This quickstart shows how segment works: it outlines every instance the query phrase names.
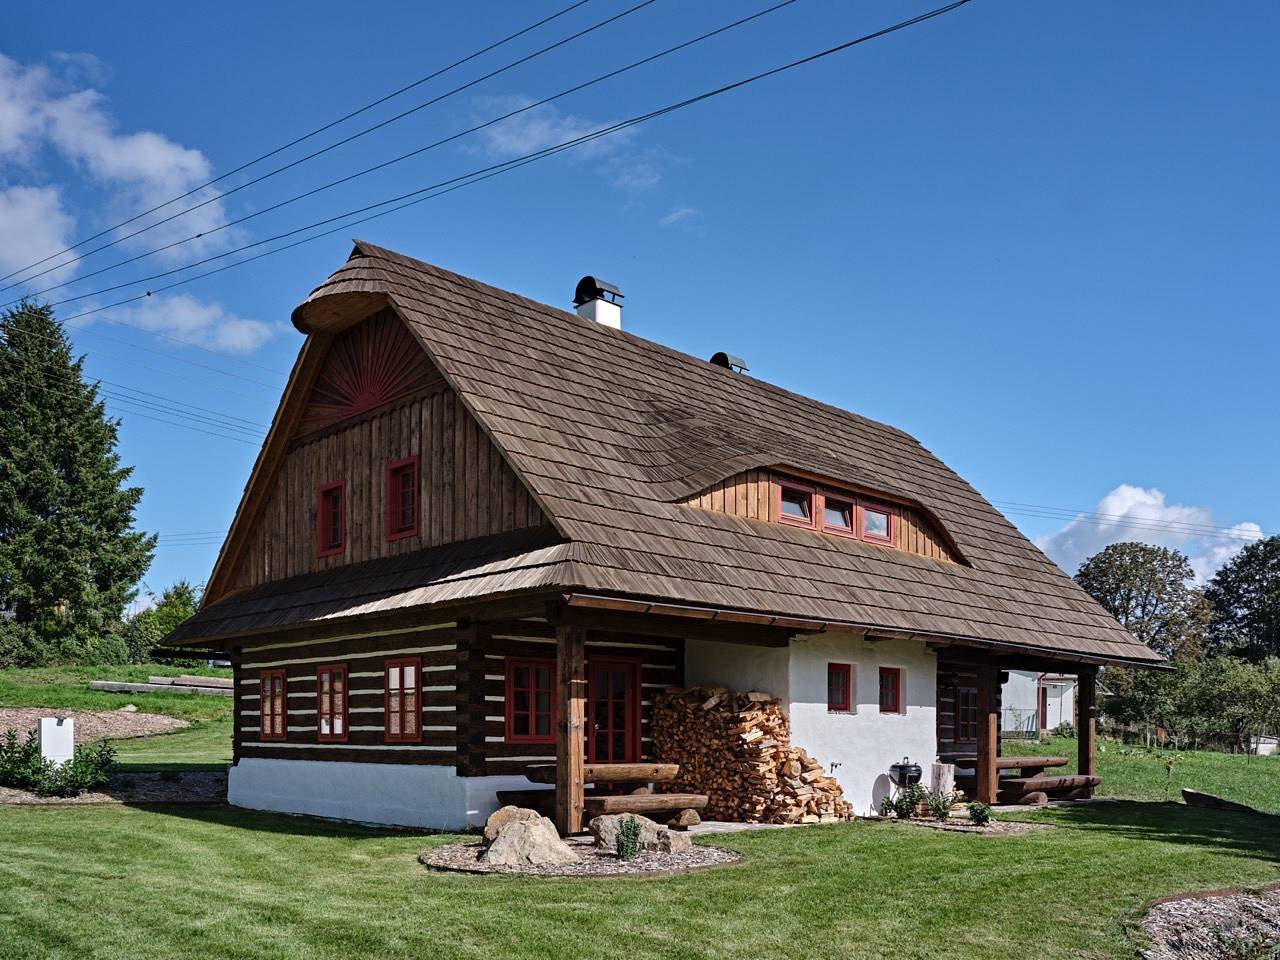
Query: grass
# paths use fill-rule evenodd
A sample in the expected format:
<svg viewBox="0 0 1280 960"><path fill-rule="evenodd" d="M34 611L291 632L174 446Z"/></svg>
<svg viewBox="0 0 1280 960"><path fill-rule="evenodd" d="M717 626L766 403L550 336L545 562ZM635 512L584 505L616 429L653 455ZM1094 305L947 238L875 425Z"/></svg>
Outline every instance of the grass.
<svg viewBox="0 0 1280 960"><path fill-rule="evenodd" d="M1169 786L1170 799L1179 800L1182 786L1212 794L1280 815L1280 756L1250 757L1211 751L1179 751ZM1113 740L1100 740L1097 771L1103 782L1097 795L1138 800L1161 800L1165 799L1167 774L1164 759L1172 752L1125 745ZM1077 740L1053 737L1039 744L1005 740L1001 750L1007 755L1056 755L1068 757L1070 762L1065 771L1074 772L1076 768Z"/></svg>
<svg viewBox="0 0 1280 960"><path fill-rule="evenodd" d="M576 880L460 876L428 872L414 862L420 849L452 838L249 812L223 806L10 808L0 813L0 956L14 960L94 957L109 960L401 958L668 958L773 957L1005 959L1033 951L1038 958L1132 958L1126 927L1147 900L1186 891L1268 883L1280 879L1280 817L1210 813L1175 804L1113 803L1032 814L1057 828L1020 837L980 837L891 824L858 823L719 836L714 841L743 853L745 865L669 878Z"/></svg>

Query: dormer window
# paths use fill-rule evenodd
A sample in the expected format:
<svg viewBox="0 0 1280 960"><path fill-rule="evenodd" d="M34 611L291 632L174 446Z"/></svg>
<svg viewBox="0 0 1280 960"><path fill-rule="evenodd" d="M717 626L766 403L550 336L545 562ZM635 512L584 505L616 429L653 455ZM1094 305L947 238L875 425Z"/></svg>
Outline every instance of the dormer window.
<svg viewBox="0 0 1280 960"><path fill-rule="evenodd" d="M779 489L778 522L812 528L815 524L814 502L815 494L811 489L793 484L781 483Z"/></svg>
<svg viewBox="0 0 1280 960"><path fill-rule="evenodd" d="M861 528L860 535L862 539L871 542L893 544L893 513L890 508L873 502L861 501L860 506Z"/></svg>
<svg viewBox="0 0 1280 960"><path fill-rule="evenodd" d="M418 462L416 457L388 464L386 483L386 539L393 540L409 537L417 533L419 512L418 499Z"/></svg>
<svg viewBox="0 0 1280 960"><path fill-rule="evenodd" d="M822 528L825 532L846 536L855 536L854 520L856 511L854 500L828 494L823 497Z"/></svg>
<svg viewBox="0 0 1280 960"><path fill-rule="evenodd" d="M345 483L336 483L321 487L318 492L317 505L317 556L327 556L342 553L345 547Z"/></svg>

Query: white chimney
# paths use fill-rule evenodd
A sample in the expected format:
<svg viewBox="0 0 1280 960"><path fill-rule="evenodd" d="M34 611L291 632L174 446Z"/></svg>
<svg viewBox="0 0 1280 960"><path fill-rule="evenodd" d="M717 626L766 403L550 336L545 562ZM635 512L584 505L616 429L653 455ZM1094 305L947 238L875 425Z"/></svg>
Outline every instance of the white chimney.
<svg viewBox="0 0 1280 960"><path fill-rule="evenodd" d="M619 301L623 298L623 294L615 285L591 276L584 276L578 283L575 291L574 302L578 315L587 320L605 325L614 329L621 329L621 312L622 306Z"/></svg>

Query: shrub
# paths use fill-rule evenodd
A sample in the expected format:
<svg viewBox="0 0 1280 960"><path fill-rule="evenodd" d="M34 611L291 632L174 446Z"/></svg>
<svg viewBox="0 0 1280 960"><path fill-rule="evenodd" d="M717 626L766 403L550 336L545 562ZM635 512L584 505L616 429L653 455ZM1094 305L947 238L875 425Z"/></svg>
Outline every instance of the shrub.
<svg viewBox="0 0 1280 960"><path fill-rule="evenodd" d="M955 794L933 791L927 791L926 804L930 814L935 820L944 821L949 818L951 809L957 798Z"/></svg>
<svg viewBox="0 0 1280 960"><path fill-rule="evenodd" d="M921 803L927 803L931 792L919 784L912 784L899 791L896 797L885 796L882 800L880 806L882 816L894 815L900 819L909 819L916 815Z"/></svg>
<svg viewBox="0 0 1280 960"><path fill-rule="evenodd" d="M632 860L638 853L641 833L641 826L638 820L633 816L629 816L620 825L616 843L616 853L621 860Z"/></svg>
<svg viewBox="0 0 1280 960"><path fill-rule="evenodd" d="M115 759L115 752L107 742L77 746L71 759L58 767L41 756L38 735L34 730L29 732L25 739L20 739L16 731L8 730L0 739L0 786L29 790L41 796L70 797L107 782Z"/></svg>
<svg viewBox="0 0 1280 960"><path fill-rule="evenodd" d="M1077 730L1075 724L1070 722L1063 722L1053 729L1053 734L1056 736L1069 739L1075 739L1077 736Z"/></svg>
<svg viewBox="0 0 1280 960"><path fill-rule="evenodd" d="M967 812L971 823L977 826L985 826L993 820L994 816L991 806L981 801L975 801L967 804Z"/></svg>

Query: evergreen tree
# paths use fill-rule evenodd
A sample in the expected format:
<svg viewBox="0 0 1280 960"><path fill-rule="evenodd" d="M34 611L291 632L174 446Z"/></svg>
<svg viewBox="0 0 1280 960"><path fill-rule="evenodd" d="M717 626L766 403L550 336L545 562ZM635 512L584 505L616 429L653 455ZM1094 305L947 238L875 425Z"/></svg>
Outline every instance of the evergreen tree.
<svg viewBox="0 0 1280 960"><path fill-rule="evenodd" d="M83 358L74 359L69 341L50 308L25 302L0 315L0 598L15 612L12 620L0 621L0 666L88 660L122 660L126 654L119 626L124 607L135 596L135 586L151 562L156 538L133 530L134 512L144 491L139 487L125 486L133 468L121 466L116 450L119 421L108 418L96 386L83 381Z"/></svg>

